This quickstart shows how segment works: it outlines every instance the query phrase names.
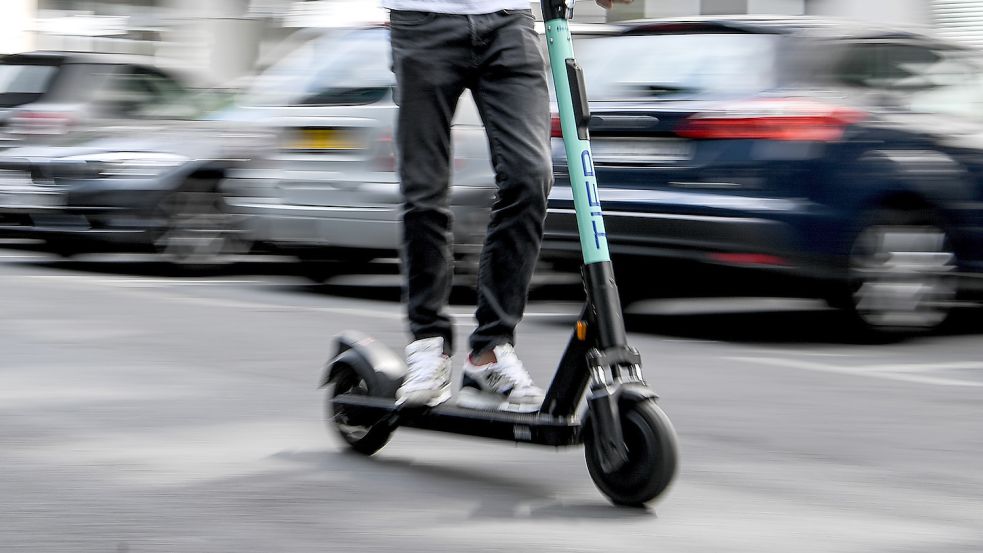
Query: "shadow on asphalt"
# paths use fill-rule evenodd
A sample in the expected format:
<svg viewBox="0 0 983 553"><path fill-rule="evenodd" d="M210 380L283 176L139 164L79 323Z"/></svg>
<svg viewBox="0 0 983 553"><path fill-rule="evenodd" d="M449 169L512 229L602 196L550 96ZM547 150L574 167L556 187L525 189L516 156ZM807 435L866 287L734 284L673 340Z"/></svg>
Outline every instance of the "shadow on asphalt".
<svg viewBox="0 0 983 553"><path fill-rule="evenodd" d="M561 502L554 499L559 491L533 480L531 475L525 479L507 477L499 472L452 464L423 463L400 457L368 457L346 449L339 452L325 451L283 452L273 455L276 459L307 466L316 471L330 471L349 470L379 485L389 488L395 484L399 489L388 489L388 493L397 493L401 497L429 497L439 503L478 499L482 504L469 514L471 519L520 519L535 520L558 519L605 519L618 520L648 518L656 516L652 509L618 508L608 503L599 494L596 502L588 503ZM551 455L551 451L544 450L544 455Z"/></svg>
<svg viewBox="0 0 983 553"><path fill-rule="evenodd" d="M871 333L858 328L845 314L829 309L812 310L772 311L728 313L673 314L669 315L635 313L625 315L626 328L631 332L682 338L763 344L767 343L838 344L888 344L937 337L983 334L983 320L978 309L967 309L955 312L947 323L925 335L909 334L884 335Z"/></svg>
<svg viewBox="0 0 983 553"><path fill-rule="evenodd" d="M834 311L800 311L679 314L668 315L650 314L628 314L625 318L627 328L631 332L695 339L752 343L868 343L874 339L852 328L843 315Z"/></svg>

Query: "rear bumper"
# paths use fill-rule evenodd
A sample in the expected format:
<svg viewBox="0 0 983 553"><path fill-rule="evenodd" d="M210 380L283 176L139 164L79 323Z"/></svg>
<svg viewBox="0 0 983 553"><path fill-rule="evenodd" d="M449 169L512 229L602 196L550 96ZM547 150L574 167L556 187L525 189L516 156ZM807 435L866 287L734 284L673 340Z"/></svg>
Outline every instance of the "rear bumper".
<svg viewBox="0 0 983 553"><path fill-rule="evenodd" d="M83 240L120 244L151 244L153 237L167 224L157 208L162 197L184 179L177 172L152 178L126 179L51 179L51 166L39 162L13 161L5 160L0 166L0 235L48 239Z"/></svg>
<svg viewBox="0 0 983 553"><path fill-rule="evenodd" d="M0 209L0 237L38 239L51 241L94 242L121 245L146 246L151 244L156 225L140 224L140 219L133 217L115 219L103 213L97 217L81 212L57 211L35 211L29 212L6 209Z"/></svg>
<svg viewBox="0 0 983 553"><path fill-rule="evenodd" d="M397 250L400 240L399 212L393 207L354 208L325 206L303 206L270 202L264 199L232 198L226 202L235 212L243 217L242 223L249 237L256 242L299 247L324 246L366 249Z"/></svg>
<svg viewBox="0 0 983 553"><path fill-rule="evenodd" d="M248 235L255 242L270 244L282 248L324 247L391 252L399 252L402 240L402 206L397 204L370 206L320 206L288 204L273 198L234 198L227 198L227 203L234 212L242 217L242 224ZM487 205L451 205L453 216L454 249L457 256L478 255L483 243L488 220L489 210ZM483 201L490 193L476 192L478 199Z"/></svg>
<svg viewBox="0 0 983 553"><path fill-rule="evenodd" d="M0 236L60 240L104 242L118 244L151 244L153 235L160 227L160 222L148 217L141 217L122 210L105 209L85 210L17 210L0 208Z"/></svg>

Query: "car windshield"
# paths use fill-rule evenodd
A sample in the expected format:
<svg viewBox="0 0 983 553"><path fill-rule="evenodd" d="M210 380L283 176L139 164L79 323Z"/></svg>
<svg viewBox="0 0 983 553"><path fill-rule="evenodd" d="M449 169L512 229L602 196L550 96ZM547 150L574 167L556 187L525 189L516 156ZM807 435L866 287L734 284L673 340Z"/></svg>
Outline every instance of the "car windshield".
<svg viewBox="0 0 983 553"><path fill-rule="evenodd" d="M0 107L13 107L36 99L44 93L48 88L59 67L55 65L47 65L7 63L0 63Z"/></svg>
<svg viewBox="0 0 983 553"><path fill-rule="evenodd" d="M754 92L768 88L774 84L774 60L778 37L773 35L738 33L710 33L700 34L634 35L596 38L577 44L577 61L584 69L589 97L593 100L614 100L664 97L668 99L699 94L724 94Z"/></svg>
<svg viewBox="0 0 983 553"><path fill-rule="evenodd" d="M342 32L330 32L313 38L300 46L259 76L241 102L245 105L329 105L370 103L379 99L394 85L394 78L390 70L388 32L381 28Z"/></svg>

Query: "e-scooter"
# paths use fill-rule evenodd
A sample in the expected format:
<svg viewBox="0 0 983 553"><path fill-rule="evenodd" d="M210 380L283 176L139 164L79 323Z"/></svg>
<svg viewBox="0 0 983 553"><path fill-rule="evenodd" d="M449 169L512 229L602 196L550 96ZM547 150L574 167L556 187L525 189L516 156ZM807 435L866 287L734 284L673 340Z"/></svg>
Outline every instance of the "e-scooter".
<svg viewBox="0 0 983 553"><path fill-rule="evenodd" d="M356 451L370 456L384 446L397 427L407 427L551 446L585 445L587 468L597 487L615 504L638 507L660 495L672 481L676 470L677 454L675 434L669 419L656 403L657 396L643 381L639 352L628 346L619 297L609 256L588 134L589 112L581 68L575 63L568 21L572 16L573 0L542 0L547 40L584 261L582 273L588 298L539 411L531 413L468 409L446 404L433 408L397 407L394 396L407 370L402 358L367 335L350 331L337 338L337 355L328 362L321 384L328 387L327 415L345 442ZM581 405L588 388L586 410Z"/></svg>

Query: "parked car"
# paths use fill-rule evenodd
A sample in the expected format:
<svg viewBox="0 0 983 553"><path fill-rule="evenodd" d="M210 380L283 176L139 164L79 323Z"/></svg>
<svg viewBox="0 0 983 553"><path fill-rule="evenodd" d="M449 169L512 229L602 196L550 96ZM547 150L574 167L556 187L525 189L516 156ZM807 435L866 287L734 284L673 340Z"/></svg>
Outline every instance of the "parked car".
<svg viewBox="0 0 983 553"><path fill-rule="evenodd" d="M171 98L172 103L156 104L131 113L127 124L78 132L56 144L15 147L0 153L0 235L44 240L47 248L64 255L96 251L155 251L168 260L189 267L212 266L248 249L234 215L227 209L220 185L227 172L242 164L251 151L263 144L261 131L230 130L211 121L178 120L174 114L213 110L221 101L217 92L204 92Z"/></svg>
<svg viewBox="0 0 983 553"><path fill-rule="evenodd" d="M244 191L229 201L242 216L251 240L297 256L314 279L324 278L328 260L365 260L396 255L400 241L401 200L393 141L393 125L396 107L393 98L394 77L390 71L388 29L376 26L350 29L308 30L309 39L258 77L253 87L240 99L241 111L247 118L260 117L278 129L279 143L266 157L256 161L254 174L243 172L225 184L231 191ZM478 254L495 188L483 129L472 102L464 100L453 125L454 163L450 205L455 217L454 233L455 255L461 259Z"/></svg>
<svg viewBox="0 0 983 553"><path fill-rule="evenodd" d="M798 294L826 299L872 330L887 331L927 329L941 324L962 295L973 293L983 267L983 76L975 51L919 33L803 17L765 18L751 16L642 21L625 24L620 34L583 43L576 53L585 70L592 115L593 162L605 212L607 239L626 292L634 299L652 293L649 283L661 260L689 260L710 266L734 267L779 277ZM545 249L547 257L575 256L578 246L571 191L558 138L553 145L558 179L551 195Z"/></svg>
<svg viewBox="0 0 983 553"><path fill-rule="evenodd" d="M389 30L381 24L354 28L308 29L299 47L261 74L240 101L239 116L249 119L260 118L279 129L279 146L254 164L254 171L241 170L227 184L229 190L242 190L240 196L229 201L242 216L251 240L297 255L314 279L325 277L325 260L362 260L395 256L400 246L401 199L393 140L396 105L393 98L394 78L390 68ZM486 138L477 108L467 92L461 99L452 126L453 172L449 202L454 218L454 247L458 272L467 274L475 268L496 189ZM601 26L576 27L579 36L604 32Z"/></svg>
<svg viewBox="0 0 983 553"><path fill-rule="evenodd" d="M90 129L97 121L125 119L149 106L160 104L174 105L173 99L187 93L187 86L184 79L157 67L145 58L112 54L38 51L0 57L0 148L23 144L49 143L75 129Z"/></svg>

